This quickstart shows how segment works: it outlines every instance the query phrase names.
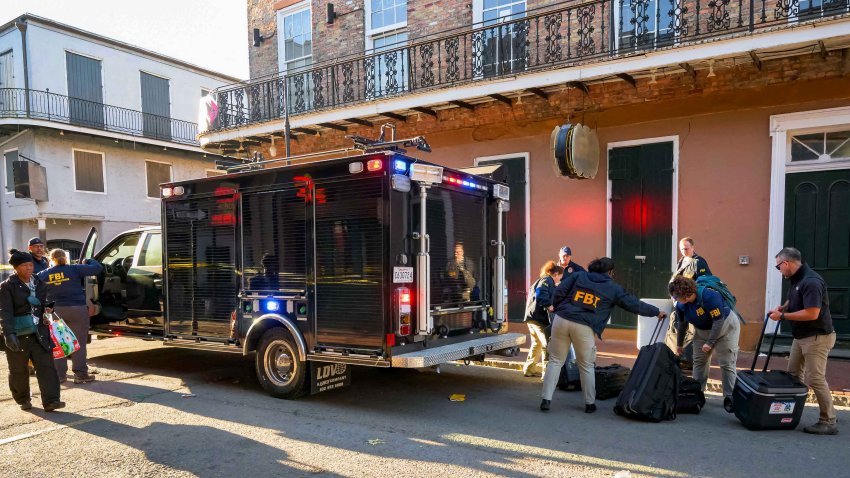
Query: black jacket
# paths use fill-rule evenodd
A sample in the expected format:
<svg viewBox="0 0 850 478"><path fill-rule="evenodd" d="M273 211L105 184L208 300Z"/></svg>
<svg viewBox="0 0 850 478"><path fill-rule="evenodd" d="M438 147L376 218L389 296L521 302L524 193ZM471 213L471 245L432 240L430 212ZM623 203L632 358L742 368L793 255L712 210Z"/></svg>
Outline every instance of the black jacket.
<svg viewBox="0 0 850 478"><path fill-rule="evenodd" d="M30 293L29 287L20 280L15 273L0 284L0 331L4 335L15 333L14 317L29 314L42 318L44 314L44 306L47 294L47 285L37 277L33 275L36 286L36 296L42 304L36 307L31 306L28 300ZM48 352L54 349L48 326L39 320L36 333L40 343Z"/></svg>
<svg viewBox="0 0 850 478"><path fill-rule="evenodd" d="M621 286L613 281L609 275L580 271L564 277L556 289L553 300L556 314L564 319L589 326L600 338L612 311L615 305L629 311L644 316L655 316L659 314L659 309L653 305L647 304L630 294Z"/></svg>
<svg viewBox="0 0 850 478"><path fill-rule="evenodd" d="M542 326L546 326L550 325L549 313L547 308L552 305L553 294L555 289L554 279L550 276L546 276L538 279L533 283L528 293L529 294L526 305L526 309L524 321L530 323Z"/></svg>

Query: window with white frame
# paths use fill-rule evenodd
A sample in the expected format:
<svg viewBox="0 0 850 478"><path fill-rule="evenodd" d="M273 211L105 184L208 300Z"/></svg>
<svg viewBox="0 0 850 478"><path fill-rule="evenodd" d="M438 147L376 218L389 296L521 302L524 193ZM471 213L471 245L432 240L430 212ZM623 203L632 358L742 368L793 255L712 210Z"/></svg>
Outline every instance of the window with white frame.
<svg viewBox="0 0 850 478"><path fill-rule="evenodd" d="M795 13L795 2L789 2L786 4L781 4L776 7L777 11L783 13L789 18L795 18L801 20L805 20L818 17L823 17L845 13L848 11L848 6L845 0L798 0Z"/></svg>
<svg viewBox="0 0 850 478"><path fill-rule="evenodd" d="M150 161L145 161L146 170L147 192L147 197L152 198L160 198L160 184L170 182L172 179L171 172L172 164Z"/></svg>
<svg viewBox="0 0 850 478"><path fill-rule="evenodd" d="M798 162L811 161L824 162L840 160L850 160L850 128L841 130L825 132L816 132L793 135L791 136L790 163Z"/></svg>
<svg viewBox="0 0 850 478"><path fill-rule="evenodd" d="M290 112L302 112L312 107L312 93L313 87L310 74L307 70L312 66L312 25L310 3L305 1L282 10L278 11L278 31L281 35L279 41L279 70L287 74L287 98Z"/></svg>
<svg viewBox="0 0 850 478"><path fill-rule="evenodd" d="M527 43L528 35L527 22L512 22L526 17L527 0L477 0L473 6L473 22L486 27L493 27L482 31L474 40L481 43L480 53L483 76L487 77L524 70L526 66Z"/></svg>
<svg viewBox="0 0 850 478"><path fill-rule="evenodd" d="M103 153L97 152L78 150L73 150L75 185L75 191L105 193L105 157Z"/></svg>
<svg viewBox="0 0 850 478"><path fill-rule="evenodd" d="M18 150L11 150L4 153L5 169L5 184L6 192L9 193L14 192L13 169L13 163L18 160Z"/></svg>
<svg viewBox="0 0 850 478"><path fill-rule="evenodd" d="M408 73L410 60L406 46L408 40L407 23L407 0L367 0L367 22L366 41L367 49L371 49L375 53L382 53L367 60L367 67L371 70L374 83L374 90L367 88L366 94L370 97L377 97L399 93L406 90L408 86Z"/></svg>

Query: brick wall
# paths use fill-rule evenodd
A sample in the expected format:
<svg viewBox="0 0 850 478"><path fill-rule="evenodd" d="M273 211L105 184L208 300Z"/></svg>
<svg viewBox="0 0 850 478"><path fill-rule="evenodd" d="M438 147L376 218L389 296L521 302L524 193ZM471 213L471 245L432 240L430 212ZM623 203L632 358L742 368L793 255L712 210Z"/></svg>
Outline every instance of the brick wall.
<svg viewBox="0 0 850 478"><path fill-rule="evenodd" d="M255 78L272 74L278 72L278 38L276 20L275 0L248 0L247 4L248 28L246 44L249 49L249 57L250 77ZM253 28L259 28L261 35L267 37L274 33L272 37L266 40L258 47L253 46Z"/></svg>
<svg viewBox="0 0 850 478"><path fill-rule="evenodd" d="M313 59L314 63L324 62L363 52L365 47L364 0L312 0L313 14ZM332 25L327 24L326 20L328 3L333 3L338 16Z"/></svg>

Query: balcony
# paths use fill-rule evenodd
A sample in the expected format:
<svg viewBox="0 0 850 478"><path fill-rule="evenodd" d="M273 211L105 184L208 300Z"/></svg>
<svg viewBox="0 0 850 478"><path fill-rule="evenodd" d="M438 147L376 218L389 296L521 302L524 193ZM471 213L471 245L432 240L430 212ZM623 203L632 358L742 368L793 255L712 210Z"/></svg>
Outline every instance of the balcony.
<svg viewBox="0 0 850 478"><path fill-rule="evenodd" d="M9 88L2 88L0 92L0 120L8 118L38 120L129 135L137 137L169 142L198 147L196 123L189 122L95 102L66 96L44 91Z"/></svg>
<svg viewBox="0 0 850 478"><path fill-rule="evenodd" d="M419 93L508 80L583 65L639 58L655 52L685 50L721 40L778 32L790 33L791 29L821 23L846 21L850 7L850 0L630 0L596 0L589 2L568 2L522 13L495 24L435 35L398 47L318 64L299 70L257 79L216 89L218 114L207 131L201 134L202 144L211 145L237 139L224 132L240 128L239 138L274 132L275 128L253 126L291 116L303 115ZM470 106L456 98L442 101L463 107ZM492 99L510 101L504 95L488 94ZM841 32L834 36L847 35L850 31L844 22ZM542 89L526 87L526 91L543 95ZM406 109L414 111L432 111L417 105ZM630 75L615 73L628 81L634 81Z"/></svg>

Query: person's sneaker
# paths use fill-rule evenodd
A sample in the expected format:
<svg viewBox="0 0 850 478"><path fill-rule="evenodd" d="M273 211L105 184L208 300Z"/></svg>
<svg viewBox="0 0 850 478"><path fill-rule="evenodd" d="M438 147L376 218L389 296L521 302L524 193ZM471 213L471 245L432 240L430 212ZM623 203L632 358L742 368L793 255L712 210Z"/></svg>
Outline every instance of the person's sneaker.
<svg viewBox="0 0 850 478"><path fill-rule="evenodd" d="M540 410L543 411L549 411L550 409L551 400L549 400L543 399L540 405Z"/></svg>
<svg viewBox="0 0 850 478"><path fill-rule="evenodd" d="M733 413L734 411L734 405L733 401L731 397L724 397L723 406L725 411L729 413Z"/></svg>
<svg viewBox="0 0 850 478"><path fill-rule="evenodd" d="M586 404L585 411L585 413L594 413L597 409L596 405L594 404Z"/></svg>
<svg viewBox="0 0 850 478"><path fill-rule="evenodd" d="M58 401L54 401L44 405L44 410L47 412L52 412L58 409L64 408L66 404L64 403L66 402Z"/></svg>
<svg viewBox="0 0 850 478"><path fill-rule="evenodd" d="M96 379L93 375L89 374L85 375L75 375L74 379L74 383L77 384L88 383L96 380Z"/></svg>
<svg viewBox="0 0 850 478"><path fill-rule="evenodd" d="M823 422L819 422L815 424L804 428L803 431L806 433L820 435L834 435L838 434L838 429L836 425L830 425Z"/></svg>
<svg viewBox="0 0 850 478"><path fill-rule="evenodd" d="M524 375L524 377L541 377L542 375L541 373L537 372L525 372Z"/></svg>
<svg viewBox="0 0 850 478"><path fill-rule="evenodd" d="M26 411L26 410L30 410L32 408L32 404L31 401L27 401L27 402L20 404L19 405L20 409Z"/></svg>

